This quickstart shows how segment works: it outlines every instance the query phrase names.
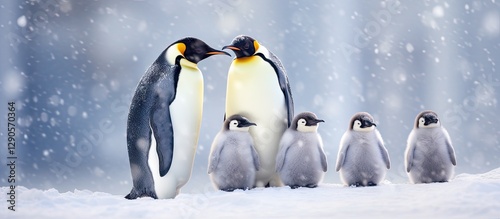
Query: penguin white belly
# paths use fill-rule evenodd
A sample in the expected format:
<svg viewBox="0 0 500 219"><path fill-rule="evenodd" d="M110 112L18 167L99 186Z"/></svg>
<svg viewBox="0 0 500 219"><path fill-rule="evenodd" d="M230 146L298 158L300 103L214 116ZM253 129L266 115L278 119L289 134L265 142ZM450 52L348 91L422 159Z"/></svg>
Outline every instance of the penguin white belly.
<svg viewBox="0 0 500 219"><path fill-rule="evenodd" d="M159 162L156 147L156 142L153 135L153 143L149 152L149 158L148 163L153 175L155 190L159 199L168 198L172 198L176 196L179 191L179 188L186 184L190 177L195 154L197 146L202 116L203 105L203 77L199 69L185 67L181 69L178 81L175 100L170 104L170 112L174 135L174 143L173 158L169 172L164 177L160 177L159 172Z"/></svg>
<svg viewBox="0 0 500 219"><path fill-rule="evenodd" d="M258 125L250 128L250 133L254 139L256 149L259 154L261 165L260 169L256 175L256 186L264 186L271 181L271 186L281 186L279 178L275 172L275 161L280 139L287 126L287 112L284 95L280 88L277 75L271 65L258 56L236 59L232 64L229 70L226 99L226 117L236 114L242 115Z"/></svg>

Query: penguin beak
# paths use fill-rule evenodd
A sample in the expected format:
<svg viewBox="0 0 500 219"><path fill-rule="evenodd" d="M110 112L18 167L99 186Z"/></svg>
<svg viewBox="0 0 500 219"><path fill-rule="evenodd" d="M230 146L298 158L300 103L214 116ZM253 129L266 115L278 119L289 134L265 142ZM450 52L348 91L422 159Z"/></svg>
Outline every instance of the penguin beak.
<svg viewBox="0 0 500 219"><path fill-rule="evenodd" d="M439 120L438 119L434 117L429 117L431 118L425 118L425 122L424 125L430 125L428 124L438 123Z"/></svg>
<svg viewBox="0 0 500 219"><path fill-rule="evenodd" d="M238 126L239 127L246 127L253 126L257 126L256 123L248 122L240 122Z"/></svg>
<svg viewBox="0 0 500 219"><path fill-rule="evenodd" d="M212 50L214 51L210 51L206 53L207 56L216 55L226 55L231 56L228 52L217 50Z"/></svg>
<svg viewBox="0 0 500 219"><path fill-rule="evenodd" d="M313 126L316 125L321 122L326 122L324 120L318 119L314 119L316 120L312 120L308 122L309 124L309 126Z"/></svg>
<svg viewBox="0 0 500 219"><path fill-rule="evenodd" d="M321 122L325 122L325 121L321 119L319 119L315 120L315 122L316 124Z"/></svg>
<svg viewBox="0 0 500 219"><path fill-rule="evenodd" d="M371 121L366 120L364 121L363 122L363 123L361 127L361 128L365 128L373 126L377 127L375 126L377 126L376 124L371 122Z"/></svg>
<svg viewBox="0 0 500 219"><path fill-rule="evenodd" d="M232 45L226 45L228 46L224 46L222 49L222 50L226 49L230 49L234 51L238 51L242 50L240 49L239 48Z"/></svg>

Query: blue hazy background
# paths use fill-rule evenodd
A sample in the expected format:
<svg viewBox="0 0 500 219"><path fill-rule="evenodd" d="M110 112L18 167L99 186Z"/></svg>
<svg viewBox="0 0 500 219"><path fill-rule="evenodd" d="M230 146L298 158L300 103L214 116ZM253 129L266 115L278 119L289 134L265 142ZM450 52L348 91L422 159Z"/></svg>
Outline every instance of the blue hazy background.
<svg viewBox="0 0 500 219"><path fill-rule="evenodd" d="M217 49L229 44L236 35L245 34L255 38L278 56L287 70L295 102L295 112L312 111L327 122L319 126L329 163L324 183L341 183L334 169L340 138L346 129L350 118L357 111L367 111L374 116L393 163L386 178L393 183L407 183L408 179L403 169L403 157L407 137L413 126L414 118L421 110L431 109L437 112L451 136L457 155L456 173L482 173L500 166L500 117L499 112L500 78L496 64L500 64L500 4L497 0L460 2L454 1L295 1L285 2L229 0L155 1L119 1L32 0L28 1L1 1L0 6L0 84L1 88L0 111L0 140L1 186L8 185L6 133L7 101L15 101L17 108L17 184L32 188L63 190L86 189L124 195L128 193L132 185L126 146L126 120L132 95L139 80L147 68L170 43L185 36L198 37ZM223 118L227 72L232 58L217 55L198 64L204 74L205 84L204 116L192 178L182 192L194 193L212 189L207 173L207 159L211 142L221 126Z"/></svg>

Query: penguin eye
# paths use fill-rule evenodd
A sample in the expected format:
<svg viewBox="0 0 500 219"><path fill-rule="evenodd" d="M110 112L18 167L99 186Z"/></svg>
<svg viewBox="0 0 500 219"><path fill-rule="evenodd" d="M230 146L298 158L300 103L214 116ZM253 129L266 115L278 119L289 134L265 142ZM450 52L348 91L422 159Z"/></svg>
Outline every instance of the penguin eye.
<svg viewBox="0 0 500 219"><path fill-rule="evenodd" d="M303 119L301 119L297 122L300 124L305 125L306 123L307 122Z"/></svg>
<svg viewBox="0 0 500 219"><path fill-rule="evenodd" d="M232 121L231 124L233 126L237 126L238 125L238 121Z"/></svg>
<svg viewBox="0 0 500 219"><path fill-rule="evenodd" d="M246 50L249 49L250 45L247 41L244 46L245 51Z"/></svg>

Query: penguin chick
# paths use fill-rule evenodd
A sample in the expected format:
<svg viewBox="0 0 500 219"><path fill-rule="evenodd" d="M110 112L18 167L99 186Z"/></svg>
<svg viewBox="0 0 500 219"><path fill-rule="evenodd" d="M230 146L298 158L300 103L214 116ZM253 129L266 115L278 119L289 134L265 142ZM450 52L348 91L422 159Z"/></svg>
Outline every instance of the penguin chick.
<svg viewBox="0 0 500 219"><path fill-rule="evenodd" d="M221 131L217 134L212 144L209 159L208 170L211 180L216 188L225 191L232 191L236 189L250 189L254 187L255 177L256 171L258 171L260 166L260 161L251 136L248 131L251 126L256 126L256 124L251 122L246 118L239 115L234 115L225 120Z"/></svg>
<svg viewBox="0 0 500 219"><path fill-rule="evenodd" d="M450 180L454 173L454 167L456 164L455 152L450 139L448 132L441 124L436 113L432 111L423 111L417 115L413 129L409 135L405 154L405 168L411 182L416 183L446 182Z"/></svg>
<svg viewBox="0 0 500 219"><path fill-rule="evenodd" d="M318 119L316 115L310 112L303 112L296 116L293 121L290 128L285 131L281 139L279 149L276 160L276 170L279 174L280 178L284 184L290 186L292 189L300 187L307 187L312 188L316 187L323 177L327 169L327 163L326 156L323 150L323 143L321 137L317 132L318 124L324 120Z"/></svg>
<svg viewBox="0 0 500 219"><path fill-rule="evenodd" d="M343 183L348 186L375 186L381 182L385 177L388 168L390 170L390 161L388 152L384 145L381 135L378 131L371 115L365 112L359 112L354 115L350 121L348 130L344 134L341 139L336 166L336 171L340 173L340 177Z"/></svg>

